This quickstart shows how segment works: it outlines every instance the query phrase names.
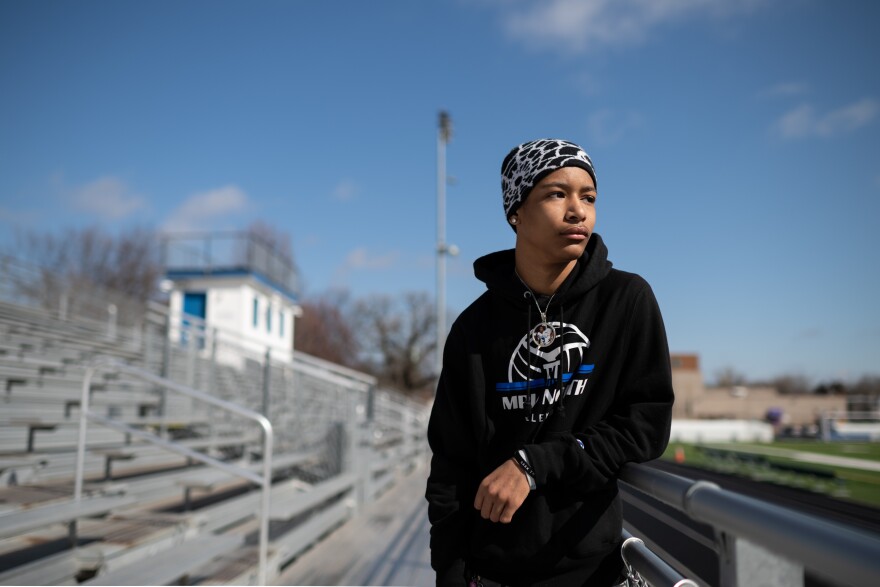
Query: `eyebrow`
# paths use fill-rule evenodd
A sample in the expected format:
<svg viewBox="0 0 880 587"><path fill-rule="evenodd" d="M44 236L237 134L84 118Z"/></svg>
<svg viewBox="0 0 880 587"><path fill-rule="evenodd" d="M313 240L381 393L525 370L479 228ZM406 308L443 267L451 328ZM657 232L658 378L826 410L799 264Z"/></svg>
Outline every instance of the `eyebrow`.
<svg viewBox="0 0 880 587"><path fill-rule="evenodd" d="M563 182L552 182L546 183L540 185L539 187L544 188L559 188L570 189L571 187L569 183ZM596 188L593 186L589 186L580 191L586 191L597 192Z"/></svg>

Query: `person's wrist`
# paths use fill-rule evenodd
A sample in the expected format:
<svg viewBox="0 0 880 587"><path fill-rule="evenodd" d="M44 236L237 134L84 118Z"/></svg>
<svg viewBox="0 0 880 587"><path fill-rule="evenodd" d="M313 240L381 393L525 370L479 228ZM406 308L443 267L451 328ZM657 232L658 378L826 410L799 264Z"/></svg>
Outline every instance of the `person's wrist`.
<svg viewBox="0 0 880 587"><path fill-rule="evenodd" d="M531 490L536 489L535 474L534 468L530 464L523 451L519 450L513 455L512 459L517 466L524 474Z"/></svg>

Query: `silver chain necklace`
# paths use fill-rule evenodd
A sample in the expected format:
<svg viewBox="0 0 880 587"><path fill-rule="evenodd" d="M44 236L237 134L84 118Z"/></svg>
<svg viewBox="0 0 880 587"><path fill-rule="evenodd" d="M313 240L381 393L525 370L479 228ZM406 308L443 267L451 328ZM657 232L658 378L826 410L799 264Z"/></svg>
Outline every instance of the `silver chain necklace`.
<svg viewBox="0 0 880 587"><path fill-rule="evenodd" d="M554 327L548 322L546 314L556 294L551 295L543 311L542 311L537 298L529 287L519 275L515 269L516 276L527 290L535 304L542 321L530 331L530 339L537 347L542 349L551 346L556 337L556 332Z"/></svg>

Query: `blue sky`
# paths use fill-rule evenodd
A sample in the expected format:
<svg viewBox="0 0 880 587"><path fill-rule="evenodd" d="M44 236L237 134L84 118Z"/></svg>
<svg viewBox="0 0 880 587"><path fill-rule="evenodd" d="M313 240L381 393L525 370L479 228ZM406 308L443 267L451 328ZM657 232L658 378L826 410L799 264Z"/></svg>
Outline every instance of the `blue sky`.
<svg viewBox="0 0 880 587"><path fill-rule="evenodd" d="M664 314L672 350L699 353L706 379L729 366L755 379L789 372L823 380L880 373L880 235L880 42L876 33L880 4L872 1L768 0L524 0L208 2L3 1L0 6L0 242L10 243L16 229L50 231L97 224L115 232L136 226L170 230L236 229L261 219L290 235L308 299L334 288L349 288L354 296L420 290L434 294L437 112L449 110L455 132L448 148L447 240L462 249L449 263L448 303L456 313L483 291L471 271L474 258L514 244L501 207L499 162L513 145L545 135L581 143L596 162L599 190L597 231L606 239L614 266L641 274L652 284Z"/></svg>

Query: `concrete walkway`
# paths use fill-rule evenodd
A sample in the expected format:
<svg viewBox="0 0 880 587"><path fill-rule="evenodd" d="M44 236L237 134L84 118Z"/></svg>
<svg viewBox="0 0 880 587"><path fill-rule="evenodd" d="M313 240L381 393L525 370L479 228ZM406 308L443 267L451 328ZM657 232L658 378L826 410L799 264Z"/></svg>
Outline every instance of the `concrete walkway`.
<svg viewBox="0 0 880 587"><path fill-rule="evenodd" d="M377 501L365 507L358 515L298 559L286 569L277 582L278 585L406 585L415 587L435 585L435 576L429 561L429 524L427 516L427 503L424 497L427 468L421 467L400 480Z"/></svg>

